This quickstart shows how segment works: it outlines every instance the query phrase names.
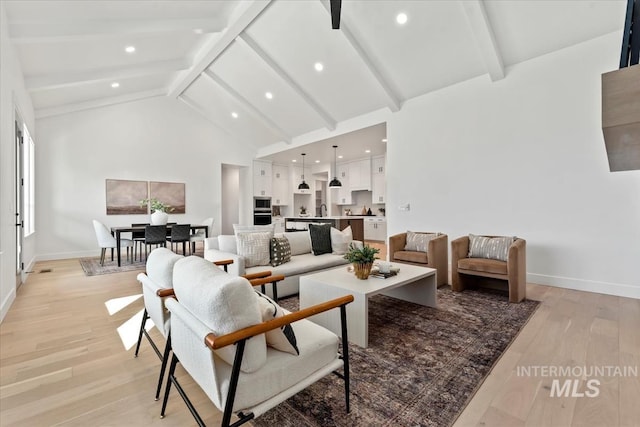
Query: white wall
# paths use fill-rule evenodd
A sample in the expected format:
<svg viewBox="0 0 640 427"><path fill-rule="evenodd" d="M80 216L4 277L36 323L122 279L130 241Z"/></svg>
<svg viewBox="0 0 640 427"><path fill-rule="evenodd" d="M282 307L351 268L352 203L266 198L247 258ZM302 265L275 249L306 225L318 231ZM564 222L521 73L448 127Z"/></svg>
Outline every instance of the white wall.
<svg viewBox="0 0 640 427"><path fill-rule="evenodd" d="M16 287L16 262L15 215L16 211L15 200L15 166L14 111L18 110L36 142L37 138L34 129L34 116L31 101L26 91L20 67L15 55L13 47L10 43L7 31L8 25L3 4L0 1L0 322L4 317L15 297ZM23 260L27 266L34 257L35 234L25 239L23 249Z"/></svg>
<svg viewBox="0 0 640 427"><path fill-rule="evenodd" d="M616 69L620 47L620 33L615 33L508 68L505 79L495 82L482 77L408 101L400 112L391 116L388 123L387 211L389 235L408 230L440 231L448 234L450 240L469 233L482 234L517 235L527 240L527 269L529 282L640 298L640 171L610 173L601 130L601 74ZM410 212L398 211L398 205L410 202Z"/></svg>
<svg viewBox="0 0 640 427"><path fill-rule="evenodd" d="M169 214L170 221L185 223L200 223L205 217L214 217L214 232L219 234L221 210L221 163L227 163L248 166L255 155L254 151L230 137L177 100L160 97L37 120L37 129L40 136L36 159L38 163L36 224L39 230L37 245L38 260L95 255L99 253L91 221L97 219L109 226L128 225L134 222L145 222L149 215L106 215L105 194L105 179L124 179L150 181L181 182L186 183L186 214Z"/></svg>
<svg viewBox="0 0 640 427"><path fill-rule="evenodd" d="M229 235L234 234L233 225L239 223L239 205L238 194L240 183L240 172L237 166L223 164L222 167L222 199L220 227L220 234L224 234Z"/></svg>

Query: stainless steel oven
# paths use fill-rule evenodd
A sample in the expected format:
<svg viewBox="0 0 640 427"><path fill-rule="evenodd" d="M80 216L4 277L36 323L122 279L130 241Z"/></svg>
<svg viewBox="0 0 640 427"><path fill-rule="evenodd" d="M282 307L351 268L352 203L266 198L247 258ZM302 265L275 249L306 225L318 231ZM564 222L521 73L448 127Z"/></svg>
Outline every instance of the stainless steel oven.
<svg viewBox="0 0 640 427"><path fill-rule="evenodd" d="M271 211L265 212L258 211L254 211L254 225L268 225L272 223L272 215Z"/></svg>

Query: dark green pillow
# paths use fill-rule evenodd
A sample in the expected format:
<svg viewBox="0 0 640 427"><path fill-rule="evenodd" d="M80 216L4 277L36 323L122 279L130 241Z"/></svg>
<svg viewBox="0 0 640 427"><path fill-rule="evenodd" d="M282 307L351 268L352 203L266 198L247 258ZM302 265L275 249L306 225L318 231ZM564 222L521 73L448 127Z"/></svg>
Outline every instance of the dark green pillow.
<svg viewBox="0 0 640 427"><path fill-rule="evenodd" d="M311 239L312 247L312 251L314 255L319 255L332 252L331 239L331 224L309 224L309 231Z"/></svg>

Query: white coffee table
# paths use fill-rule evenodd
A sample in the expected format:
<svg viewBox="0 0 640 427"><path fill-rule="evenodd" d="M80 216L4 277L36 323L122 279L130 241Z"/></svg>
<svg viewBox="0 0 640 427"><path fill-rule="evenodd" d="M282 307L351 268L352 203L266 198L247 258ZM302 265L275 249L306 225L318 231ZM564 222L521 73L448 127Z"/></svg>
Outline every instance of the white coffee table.
<svg viewBox="0 0 640 427"><path fill-rule="evenodd" d="M430 307L437 307L436 269L403 264L393 264L401 269L397 275L385 279L370 277L366 280L356 279L354 272L347 272L347 266L343 266L313 274L301 276L299 283L299 297L300 309L350 294L354 295L354 301L347 305L347 332L348 340L362 347L368 347L368 301L371 296L381 294ZM336 310L331 310L308 318L313 322L323 326L341 336L340 313Z"/></svg>

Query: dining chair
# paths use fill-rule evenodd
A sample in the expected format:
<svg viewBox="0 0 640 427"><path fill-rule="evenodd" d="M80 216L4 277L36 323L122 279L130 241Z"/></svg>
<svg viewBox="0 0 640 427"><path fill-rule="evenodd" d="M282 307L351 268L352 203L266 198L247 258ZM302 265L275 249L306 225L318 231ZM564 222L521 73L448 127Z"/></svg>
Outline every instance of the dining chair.
<svg viewBox="0 0 640 427"><path fill-rule="evenodd" d="M175 244L182 243L182 254L186 256L186 243L190 241L190 236L191 224L176 224L171 227L169 236L165 238L167 242L170 242L171 246L171 250L175 252Z"/></svg>
<svg viewBox="0 0 640 427"><path fill-rule="evenodd" d="M145 225L145 259L147 259L149 247L155 245L155 247L161 246L166 247L167 225Z"/></svg>
<svg viewBox="0 0 640 427"><path fill-rule="evenodd" d="M96 235L101 251L100 265L103 266L104 265L105 253L107 248L111 248L111 260L114 261L114 250L117 246L117 242L116 238L112 235L107 227L102 223L96 220L93 220L93 224ZM127 249L127 259L129 259L129 248L133 247L133 241L129 239L121 239L121 246L125 246Z"/></svg>
<svg viewBox="0 0 640 427"><path fill-rule="evenodd" d="M134 243L134 261L139 250L141 255L141 250L145 240L145 230L140 230L138 231L132 231L132 239ZM133 227L146 226L151 224L149 223L132 223L131 226Z"/></svg>
<svg viewBox="0 0 640 427"><path fill-rule="evenodd" d="M195 253L196 249L196 242L201 241L203 242L206 237L212 237L212 227L214 222L214 218L210 218L203 219L202 224L207 226L207 230L197 230L196 233L192 234L190 238L191 246L191 254Z"/></svg>

